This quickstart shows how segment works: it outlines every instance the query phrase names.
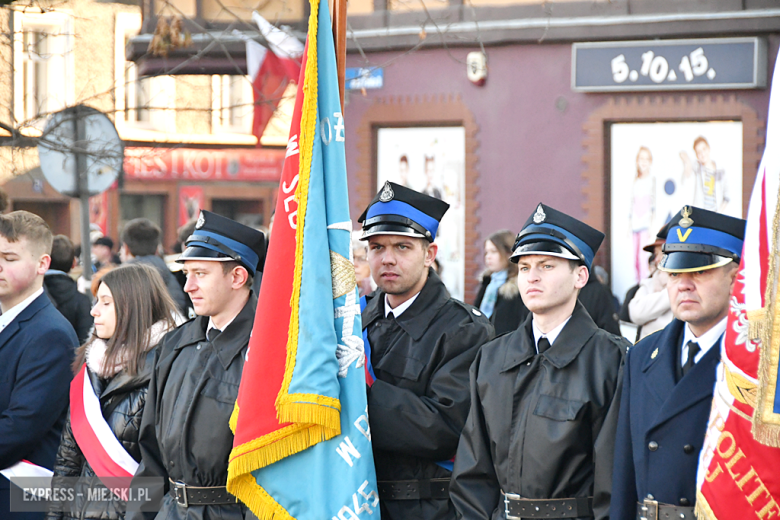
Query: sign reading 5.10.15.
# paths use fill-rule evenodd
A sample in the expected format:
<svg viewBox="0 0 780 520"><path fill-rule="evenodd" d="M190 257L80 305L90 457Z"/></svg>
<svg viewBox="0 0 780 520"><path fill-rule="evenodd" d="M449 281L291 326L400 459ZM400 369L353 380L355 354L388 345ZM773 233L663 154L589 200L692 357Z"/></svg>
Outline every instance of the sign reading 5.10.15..
<svg viewBox="0 0 780 520"><path fill-rule="evenodd" d="M574 43L572 59L572 88L577 91L679 90L726 89L762 88L766 86L767 63L765 39L752 37L702 40L667 40L622 42Z"/></svg>

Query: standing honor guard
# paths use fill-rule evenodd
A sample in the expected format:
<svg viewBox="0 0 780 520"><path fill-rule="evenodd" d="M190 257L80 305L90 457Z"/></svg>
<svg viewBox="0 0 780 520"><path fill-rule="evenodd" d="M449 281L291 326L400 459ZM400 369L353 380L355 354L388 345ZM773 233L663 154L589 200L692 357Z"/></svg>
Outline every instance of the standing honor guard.
<svg viewBox="0 0 780 520"><path fill-rule="evenodd" d="M611 517L620 520L636 518L669 518L692 520L695 505L697 467L710 413L722 337L726 329L730 295L737 276L746 223L742 220L687 205L671 221L659 269L670 274L667 289L675 319L662 330L644 339L631 349L627 359L615 455L613 495Z"/></svg>
<svg viewBox="0 0 780 520"><path fill-rule="evenodd" d="M563 213L540 203L517 237L511 260L518 263L518 283L521 297L531 313L517 330L499 337L483 346L472 366L470 382L471 408L457 451L450 495L460 518L470 520L552 518L608 518L615 430L617 425L623 361L628 341L599 328L578 300L579 291L587 284L594 255L605 234Z"/></svg>
<svg viewBox="0 0 780 520"><path fill-rule="evenodd" d="M388 181L360 218L369 248L368 257L372 276L379 289L367 297L367 305L362 314L365 339L376 379L368 392L368 408L383 520L422 520L455 519L455 513L448 496L453 457L469 407L468 370L480 346L492 336L494 330L486 317L477 309L451 298L440 278L431 268L438 247L434 241L440 220L450 206L445 202Z"/></svg>
<svg viewBox="0 0 780 520"><path fill-rule="evenodd" d="M132 487L143 486L138 477L162 477L165 482L165 493L158 513L143 513L149 518L168 519L191 518L237 520L247 517L248 509L226 490L228 459L233 443L233 435L228 425L236 400L258 298L251 292L252 278L262 266L265 254L265 238L263 233L213 213L201 211L194 234L185 241L186 248L179 259L187 280L184 290L191 298L196 317L165 336L158 348L142 421L139 440L142 460ZM138 512L128 512L128 518L137 518Z"/></svg>

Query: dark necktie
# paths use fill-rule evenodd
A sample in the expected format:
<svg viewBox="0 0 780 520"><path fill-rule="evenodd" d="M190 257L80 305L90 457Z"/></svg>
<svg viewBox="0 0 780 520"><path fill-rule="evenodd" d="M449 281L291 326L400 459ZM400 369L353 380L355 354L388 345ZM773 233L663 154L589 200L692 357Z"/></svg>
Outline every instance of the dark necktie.
<svg viewBox="0 0 780 520"><path fill-rule="evenodd" d="M537 347L539 355L540 354L544 353L547 349L549 349L551 345L549 341L546 337L543 337L538 340Z"/></svg>
<svg viewBox="0 0 780 520"><path fill-rule="evenodd" d="M693 341L689 341L687 344L688 349L686 361L683 366L682 369L683 377L695 364L695 357L701 350L699 344Z"/></svg>
<svg viewBox="0 0 780 520"><path fill-rule="evenodd" d="M215 328L211 328L207 333L207 339L212 343L221 332L221 330Z"/></svg>

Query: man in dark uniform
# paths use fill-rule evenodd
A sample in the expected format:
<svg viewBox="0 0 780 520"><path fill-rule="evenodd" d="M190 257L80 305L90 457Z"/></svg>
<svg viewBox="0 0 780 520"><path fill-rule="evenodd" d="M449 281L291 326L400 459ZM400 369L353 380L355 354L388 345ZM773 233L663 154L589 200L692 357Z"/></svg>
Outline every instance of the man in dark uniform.
<svg viewBox="0 0 780 520"><path fill-rule="evenodd" d="M140 431L141 463L132 486L143 485L139 477L162 477L165 482L165 493L157 519L198 518L244 519L247 515L247 508L226 491L228 460L234 438L227 424L236 400L258 298L251 292L252 278L262 266L265 254L265 239L262 233L210 212L202 211L195 230L185 243L186 248L180 257L187 280L184 289L190 297L197 317L166 335L158 348ZM128 518L137 518L138 512L128 514ZM156 513L145 513L147 518L154 518Z"/></svg>
<svg viewBox="0 0 780 520"><path fill-rule="evenodd" d="M614 439L618 416L623 359L629 341L598 328L577 297L580 290L587 284L594 255L605 235L575 219L540 203L517 237L511 260L518 263L518 284L523 301L531 313L517 330L501 336L483 346L470 370L471 409L457 450L450 493L459 517L469 520L536 518L608 518Z"/></svg>
<svg viewBox="0 0 780 520"><path fill-rule="evenodd" d="M645 338L632 348L627 359L615 455L611 517L620 520L639 518L669 518L692 520L695 505L697 467L706 432L716 378L716 367L720 358L720 342L726 328L730 294L737 275L746 221L686 205L672 220L659 269L669 273L667 290L675 319L662 330Z"/></svg>
<svg viewBox="0 0 780 520"><path fill-rule="evenodd" d="M369 296L362 318L376 380L368 391L368 408L383 520L426 520L455 519L455 514L448 497L451 463L468 409L468 369L478 349L494 332L489 320L477 309L451 298L439 277L430 267L437 253L435 237L440 219L449 207L447 203L393 183L386 183L359 220L363 225L363 239L368 241L368 259L378 290Z"/></svg>

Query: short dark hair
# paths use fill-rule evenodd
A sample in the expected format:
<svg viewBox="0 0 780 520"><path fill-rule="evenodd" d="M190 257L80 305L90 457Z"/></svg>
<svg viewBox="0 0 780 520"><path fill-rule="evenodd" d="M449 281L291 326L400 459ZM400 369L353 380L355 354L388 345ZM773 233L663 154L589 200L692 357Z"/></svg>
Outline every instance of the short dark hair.
<svg viewBox="0 0 780 520"><path fill-rule="evenodd" d="M230 272L236 267L242 267L246 269L243 265L236 261L226 261L224 262L220 262L222 265L223 274L226 275ZM247 268L247 273L248 277L246 283L245 281L244 287L252 288L253 282L253 276Z"/></svg>
<svg viewBox="0 0 780 520"><path fill-rule="evenodd" d="M113 240L109 237L107 236L103 236L98 238L91 244L94 246L105 246L113 250L114 244Z"/></svg>
<svg viewBox="0 0 780 520"><path fill-rule="evenodd" d="M157 249L160 242L161 231L159 227L149 220L145 218L137 218L127 222L121 234L120 240L127 248L132 255L137 257L153 255L157 253Z"/></svg>
<svg viewBox="0 0 780 520"><path fill-rule="evenodd" d="M57 235L53 237L51 252L51 263L50 268L56 270L62 271L67 273L71 270L75 256L75 249L73 244L67 236L63 235Z"/></svg>

